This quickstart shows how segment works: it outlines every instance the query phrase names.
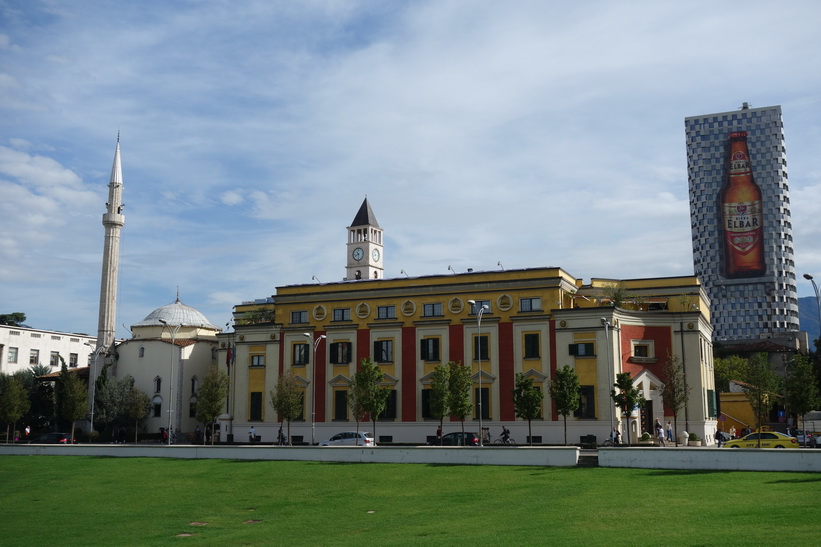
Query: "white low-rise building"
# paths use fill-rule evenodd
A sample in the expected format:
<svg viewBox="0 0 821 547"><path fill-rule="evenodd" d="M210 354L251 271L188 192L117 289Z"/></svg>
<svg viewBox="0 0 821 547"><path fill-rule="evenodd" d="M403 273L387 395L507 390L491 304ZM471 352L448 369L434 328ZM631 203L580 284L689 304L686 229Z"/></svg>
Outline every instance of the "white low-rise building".
<svg viewBox="0 0 821 547"><path fill-rule="evenodd" d="M54 372L61 368L61 356L69 368L85 367L90 364L96 344L96 336L82 334L40 330L28 327L0 325L0 373L9 374L25 370L34 365L46 365L51 367Z"/></svg>

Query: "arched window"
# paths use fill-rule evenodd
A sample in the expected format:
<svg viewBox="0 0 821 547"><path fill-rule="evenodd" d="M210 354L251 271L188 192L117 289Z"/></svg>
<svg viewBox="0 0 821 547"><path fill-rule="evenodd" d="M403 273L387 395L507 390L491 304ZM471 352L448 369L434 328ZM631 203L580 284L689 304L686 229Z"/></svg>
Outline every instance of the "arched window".
<svg viewBox="0 0 821 547"><path fill-rule="evenodd" d="M138 353L139 358L143 358L145 353L145 347L140 345Z"/></svg>
<svg viewBox="0 0 821 547"><path fill-rule="evenodd" d="M162 382L161 378L158 375L154 380L155 393L159 393L161 392Z"/></svg>
<svg viewBox="0 0 821 547"><path fill-rule="evenodd" d="M158 395L155 395L152 400L152 414L154 418L162 417L162 397Z"/></svg>
<svg viewBox="0 0 821 547"><path fill-rule="evenodd" d="M199 382L197 376L193 376L191 379L191 393L194 397L197 393L199 385Z"/></svg>

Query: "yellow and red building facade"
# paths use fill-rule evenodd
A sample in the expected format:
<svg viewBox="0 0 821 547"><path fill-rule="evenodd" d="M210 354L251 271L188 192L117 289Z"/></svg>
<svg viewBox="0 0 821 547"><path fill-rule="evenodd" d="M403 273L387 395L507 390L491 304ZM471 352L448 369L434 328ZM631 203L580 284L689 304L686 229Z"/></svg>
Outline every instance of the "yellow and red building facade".
<svg viewBox="0 0 821 547"><path fill-rule="evenodd" d="M482 423L496 437L504 424L518 442L526 442L528 423L515 416L513 393L515 374L526 373L545 394L541 418L533 421L533 441L551 445L564 443L563 423L550 400L548 383L558 368L568 365L577 371L582 389L580 410L568 417L568 442L576 442L580 436L595 435L601 443L616 423L623 433L629 426L632 438L649 428L654 419L673 420L672 411L664 407L660 395L664 382L664 363L669 357L682 361L690 393L686 407L677 416L678 425L711 442L716 426L709 302L696 277L619 280L593 279L587 284L559 268L532 268L384 279L367 278L330 283L278 287L272 298L234 306L234 330L219 334L220 362L230 364L231 389L229 408L231 433L240 440L252 426L264 441L274 441L281 422L270 404L270 393L282 373L292 369L305 388L303 417L291 424L292 439L318 442L338 432L356 428L347 406L347 390L357 366L365 357L374 360L383 372L383 385L391 390L388 407L377 423L377 442L422 443L435 432L439 422L427 412L429 381L435 367L453 361L472 368L472 400L482 397ZM629 372L649 403L630 420L613 407L609 392L619 372ZM478 432L479 420L475 412L466 419L465 430ZM446 421L445 432L462 428L458 422Z"/></svg>

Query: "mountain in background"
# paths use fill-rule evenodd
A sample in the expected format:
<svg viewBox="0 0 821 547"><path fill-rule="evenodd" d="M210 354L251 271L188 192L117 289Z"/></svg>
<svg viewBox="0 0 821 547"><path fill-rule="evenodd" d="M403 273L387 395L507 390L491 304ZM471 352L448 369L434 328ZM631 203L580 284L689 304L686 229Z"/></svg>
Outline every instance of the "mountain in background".
<svg viewBox="0 0 821 547"><path fill-rule="evenodd" d="M801 330L808 333L810 349L814 350L814 340L818 339L821 328L819 324L819 316L816 297L804 297L798 299L799 316L800 326Z"/></svg>

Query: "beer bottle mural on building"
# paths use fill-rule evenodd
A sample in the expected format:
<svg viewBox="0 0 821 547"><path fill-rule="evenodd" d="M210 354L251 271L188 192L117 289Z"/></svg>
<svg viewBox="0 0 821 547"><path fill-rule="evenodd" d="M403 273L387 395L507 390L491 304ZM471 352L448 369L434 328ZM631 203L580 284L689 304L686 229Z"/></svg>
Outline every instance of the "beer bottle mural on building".
<svg viewBox="0 0 821 547"><path fill-rule="evenodd" d="M722 216L724 259L724 275L728 278L746 278L763 276L766 271L763 236L763 211L762 192L753 177L748 149L746 132L734 132L729 135L729 153L728 180L720 192L720 207Z"/></svg>

